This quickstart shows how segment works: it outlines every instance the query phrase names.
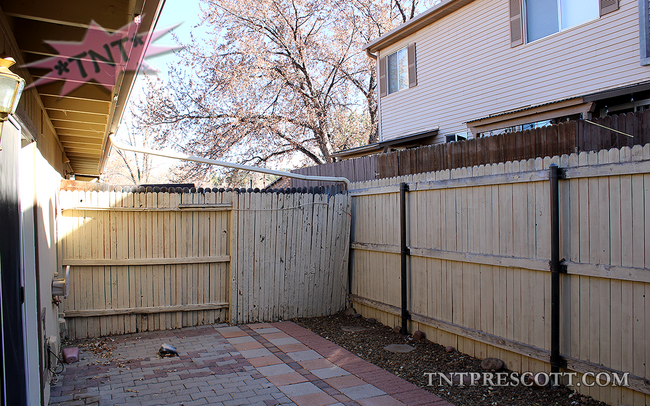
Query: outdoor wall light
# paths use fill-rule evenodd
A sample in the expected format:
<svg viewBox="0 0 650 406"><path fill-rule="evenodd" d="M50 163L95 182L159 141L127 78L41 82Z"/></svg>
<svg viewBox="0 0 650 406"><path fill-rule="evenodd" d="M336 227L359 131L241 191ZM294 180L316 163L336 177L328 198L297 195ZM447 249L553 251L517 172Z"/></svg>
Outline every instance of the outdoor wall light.
<svg viewBox="0 0 650 406"><path fill-rule="evenodd" d="M1 123L7 120L9 115L14 113L16 109L25 85L25 80L21 77L9 70L9 68L17 62L13 58L4 56L6 57L0 57L0 123ZM0 129L0 142L2 135Z"/></svg>
<svg viewBox="0 0 650 406"><path fill-rule="evenodd" d="M5 57L0 59L0 121L4 121L7 120L8 115L14 113L16 109L25 85L25 80L16 74L15 74L8 69L17 62L11 57Z"/></svg>

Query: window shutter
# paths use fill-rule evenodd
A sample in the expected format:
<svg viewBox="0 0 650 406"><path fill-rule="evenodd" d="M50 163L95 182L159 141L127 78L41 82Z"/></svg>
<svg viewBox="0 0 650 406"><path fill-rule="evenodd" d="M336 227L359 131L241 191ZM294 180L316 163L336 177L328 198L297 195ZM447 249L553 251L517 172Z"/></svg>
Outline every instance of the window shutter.
<svg viewBox="0 0 650 406"><path fill-rule="evenodd" d="M599 0L600 17L608 13L618 10L619 6L619 4L618 0Z"/></svg>
<svg viewBox="0 0 650 406"><path fill-rule="evenodd" d="M510 0L510 21L511 43L511 47L514 47L523 44L523 15L522 0Z"/></svg>
<svg viewBox="0 0 650 406"><path fill-rule="evenodd" d="M383 97L387 95L387 64L386 57L378 58L379 70L379 81L380 97Z"/></svg>
<svg viewBox="0 0 650 406"><path fill-rule="evenodd" d="M413 43L408 45L407 49L408 55L408 66L409 84L409 88L415 87L417 84L417 80L416 57L416 45L417 44Z"/></svg>

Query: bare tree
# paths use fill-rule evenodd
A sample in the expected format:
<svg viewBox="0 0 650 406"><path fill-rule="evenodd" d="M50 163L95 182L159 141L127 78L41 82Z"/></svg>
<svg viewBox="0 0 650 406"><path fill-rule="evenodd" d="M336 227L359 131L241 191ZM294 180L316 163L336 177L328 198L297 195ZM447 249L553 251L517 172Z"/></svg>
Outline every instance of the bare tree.
<svg viewBox="0 0 650 406"><path fill-rule="evenodd" d="M319 164L333 161L331 154L336 150L377 141L377 120L375 63L360 50L364 44L412 17L423 5L420 1L325 0L317 2L310 0L205 0L204 24L211 28L212 37L207 41L194 39L180 54L185 65L172 70L168 84L152 80L141 118L147 125L165 127L159 142L171 143L191 154L214 158L222 158L258 165L281 162L300 153L306 163ZM190 178L200 175L208 168L188 164L185 174Z"/></svg>
<svg viewBox="0 0 650 406"><path fill-rule="evenodd" d="M109 157L106 170L102 176L102 181L114 184L122 184L126 183L136 185L146 184L153 182L158 183L167 181L167 176L156 176L153 172L154 167L152 156L145 154L138 154L113 148ZM154 136L151 128L141 125L137 120L133 118L133 112L131 112L131 121L123 124L125 131L126 137L123 141L130 145L147 148L153 147L154 140ZM125 136L120 133L123 138Z"/></svg>

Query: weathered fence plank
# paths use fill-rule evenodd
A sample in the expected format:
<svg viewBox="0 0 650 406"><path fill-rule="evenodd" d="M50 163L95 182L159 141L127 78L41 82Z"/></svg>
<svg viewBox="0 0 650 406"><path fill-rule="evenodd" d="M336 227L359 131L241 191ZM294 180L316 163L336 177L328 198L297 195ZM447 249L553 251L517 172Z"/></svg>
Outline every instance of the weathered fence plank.
<svg viewBox="0 0 650 406"><path fill-rule="evenodd" d="M469 355L502 357L512 371L551 371L548 361L551 334L550 315L550 194L546 174L551 163L558 163L565 168L566 177L560 181L560 251L567 273L561 276L560 350L572 370L579 373L630 372L630 388L576 389L613 403L641 404L650 400L649 369L645 363L650 358L650 342L645 338L650 328L648 292L650 285L650 145L518 161L355 183L351 191L353 215L351 253L352 302L364 316L376 318L393 326L400 323L399 280L386 271L386 263L394 276L400 252L392 222L396 208L382 204L397 198L397 185L407 181L409 188L408 198L409 294L410 328L425 331L429 338L443 345L452 345ZM601 142L612 137L589 130L590 139L576 139L575 128L583 124L567 123L561 126L574 137L570 142ZM534 145L547 151L559 151L562 140ZM625 127L636 135L639 129Z"/></svg>

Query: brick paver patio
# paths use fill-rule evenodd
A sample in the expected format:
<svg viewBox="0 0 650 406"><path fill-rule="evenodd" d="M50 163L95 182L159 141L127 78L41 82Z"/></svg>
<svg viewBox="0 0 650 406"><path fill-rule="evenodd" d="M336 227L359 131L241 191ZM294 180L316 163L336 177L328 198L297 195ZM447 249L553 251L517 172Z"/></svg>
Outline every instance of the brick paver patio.
<svg viewBox="0 0 650 406"><path fill-rule="evenodd" d="M66 370L51 389L51 405L71 406L76 405L263 405L411 405L454 406L440 398L360 358L339 346L291 322L281 322L236 326L216 325L120 336L114 337L115 345L112 362L89 351L82 352L80 361L66 366ZM160 358L156 352L163 342L178 348L179 357Z"/></svg>

